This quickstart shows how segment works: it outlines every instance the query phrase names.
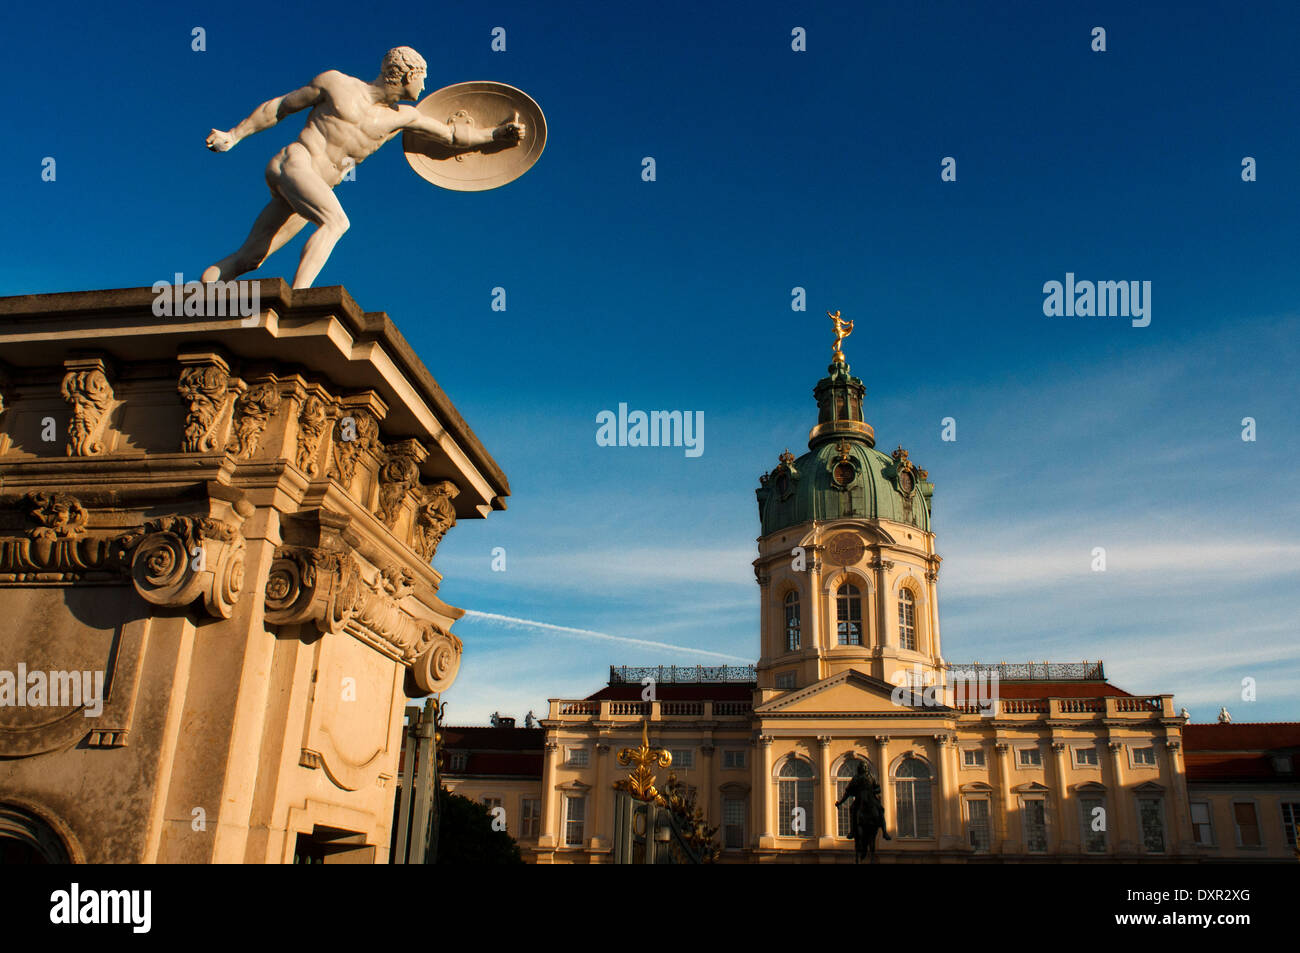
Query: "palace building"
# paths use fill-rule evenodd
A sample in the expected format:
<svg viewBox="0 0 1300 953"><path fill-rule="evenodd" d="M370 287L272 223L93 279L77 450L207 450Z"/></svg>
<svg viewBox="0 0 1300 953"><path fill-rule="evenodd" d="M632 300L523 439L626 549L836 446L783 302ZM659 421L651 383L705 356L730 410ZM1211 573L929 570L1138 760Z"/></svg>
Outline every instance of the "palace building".
<svg viewBox="0 0 1300 953"><path fill-rule="evenodd" d="M1289 755L1268 760L1270 791L1264 804L1218 786L1194 804L1189 799L1183 716L1174 711L1172 695L1134 696L1106 680L1102 663L954 664L943 653L937 594L941 563L930 513L934 484L903 448L882 453L863 412L864 388L837 347L827 375L813 389L819 413L805 455L784 452L757 489L761 533L754 568L761 602L758 664L740 669L611 669L608 687L584 699L552 699L540 731L524 738L449 736L448 789L503 806L526 857L542 863L607 863L611 854L615 781L628 773L615 759L621 749L638 747L643 722L648 722L651 744L671 752L671 768L693 793L723 842L723 862L853 862L847 809L834 806L861 760L880 781L890 839L876 845L884 862L1178 862L1242 857L1227 832L1234 820L1245 825L1249 859L1291 857L1300 792ZM481 763L524 765L520 745L542 755L539 773L486 776L473 771L476 745ZM1266 840L1249 820L1267 814L1290 819ZM1225 745L1233 742L1211 726L1193 726ZM1211 812L1219 819L1218 847L1204 817ZM493 751L514 752L510 759L483 757Z"/></svg>

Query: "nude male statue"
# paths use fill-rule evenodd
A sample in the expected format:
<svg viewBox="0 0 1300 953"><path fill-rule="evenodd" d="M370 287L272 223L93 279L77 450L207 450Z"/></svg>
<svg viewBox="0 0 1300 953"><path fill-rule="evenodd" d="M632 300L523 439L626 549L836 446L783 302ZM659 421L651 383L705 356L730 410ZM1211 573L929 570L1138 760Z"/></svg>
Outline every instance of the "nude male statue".
<svg viewBox="0 0 1300 953"><path fill-rule="evenodd" d="M331 69L317 76L309 85L263 104L228 133L213 129L205 142L210 150L223 153L251 134L268 129L289 114L312 107L299 140L288 145L269 161L265 175L273 196L258 217L240 249L203 271L202 282L233 279L260 266L269 256L293 238L310 221L319 226L304 246L293 284L294 288L309 288L350 223L332 190L347 172L403 130L411 130L452 148L472 150L497 141L517 145L528 133L517 117L488 130L440 123L399 100L417 101L423 90L427 68L424 59L410 47L396 47L384 55L380 76L368 83Z"/></svg>

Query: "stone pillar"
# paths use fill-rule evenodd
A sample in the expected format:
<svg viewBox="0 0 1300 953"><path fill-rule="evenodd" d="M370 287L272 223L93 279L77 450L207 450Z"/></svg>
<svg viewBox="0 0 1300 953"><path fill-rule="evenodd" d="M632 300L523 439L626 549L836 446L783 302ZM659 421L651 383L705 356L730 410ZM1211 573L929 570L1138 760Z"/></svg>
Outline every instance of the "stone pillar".
<svg viewBox="0 0 1300 953"><path fill-rule="evenodd" d="M1057 818L1057 823L1049 828L1049 852L1060 854L1077 852L1081 843L1081 833L1079 838L1074 837L1078 822L1068 790L1068 747L1064 742L1055 741L1051 743L1055 773L1055 789L1054 796Z"/></svg>
<svg viewBox="0 0 1300 953"><path fill-rule="evenodd" d="M558 843L557 833L562 822L563 799L556 787L557 773L558 743L548 740L545 745L542 792L543 808L538 846L543 849L554 849Z"/></svg>
<svg viewBox="0 0 1300 953"><path fill-rule="evenodd" d="M1170 788L1173 802L1171 814L1174 820L1175 829L1169 832L1169 844L1171 852L1185 853L1195 851L1194 836L1191 824L1185 771L1181 761L1181 739L1167 739L1165 745L1167 753L1171 782Z"/></svg>
<svg viewBox="0 0 1300 953"><path fill-rule="evenodd" d="M589 823L592 834L591 849L596 850L609 850L612 845L611 825L613 810L612 782L609 778L609 759L610 745L603 741L597 741L596 746L595 783L589 798L591 802Z"/></svg>
<svg viewBox="0 0 1300 953"><path fill-rule="evenodd" d="M772 745L774 739L770 736L759 736L761 755L758 763L759 771L754 788L757 819L761 828L760 846L773 847L776 828L774 823L776 806L773 790L772 774L774 769Z"/></svg>
<svg viewBox="0 0 1300 953"><path fill-rule="evenodd" d="M956 849L961 845L960 800L956 759L956 746L957 740L955 735L941 734L934 736L937 755L936 761L939 774L938 783L940 803L937 814L941 821L936 830L938 847L942 850Z"/></svg>
<svg viewBox="0 0 1300 953"><path fill-rule="evenodd" d="M1136 819L1131 817L1133 805L1125 786L1125 774L1123 762L1124 752L1124 742L1111 740L1107 745L1110 756L1112 783L1108 788L1107 822L1108 834L1107 841L1109 853L1131 853L1136 851L1132 824Z"/></svg>
<svg viewBox="0 0 1300 953"><path fill-rule="evenodd" d="M1010 744L1000 741L995 744L998 768L998 807L995 822L998 845L996 849L998 853L1019 853L1020 849L1019 838L1011 817L1014 806L1012 799L1011 784Z"/></svg>
<svg viewBox="0 0 1300 953"><path fill-rule="evenodd" d="M885 812L886 828L891 833L891 837L897 835L897 820L894 793L894 787L889 778L889 750L890 738L886 735L876 735L874 739L876 743L877 773L877 780L881 788L882 803Z"/></svg>
<svg viewBox="0 0 1300 953"><path fill-rule="evenodd" d="M835 842L836 827L835 788L834 780L831 776L831 754L830 749L832 740L831 736L817 736L819 749L818 772L819 786L816 801L818 817L816 823L819 850L826 851L833 849ZM833 859L833 854L829 857L823 856L822 860Z"/></svg>

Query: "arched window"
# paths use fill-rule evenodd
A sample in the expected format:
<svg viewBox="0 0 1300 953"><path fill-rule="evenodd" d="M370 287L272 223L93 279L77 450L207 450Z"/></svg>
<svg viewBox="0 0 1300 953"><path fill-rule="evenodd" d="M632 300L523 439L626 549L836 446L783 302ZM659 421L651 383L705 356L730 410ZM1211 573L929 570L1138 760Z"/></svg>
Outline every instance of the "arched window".
<svg viewBox="0 0 1300 953"><path fill-rule="evenodd" d="M813 836L812 826L814 817L813 804L813 769L809 764L796 758L789 758L780 771L778 785L779 835L808 837Z"/></svg>
<svg viewBox="0 0 1300 953"><path fill-rule="evenodd" d="M900 590L898 604L898 616L900 647L904 649L916 650L916 622L915 599L910 589L904 588Z"/></svg>
<svg viewBox="0 0 1300 953"><path fill-rule="evenodd" d="M896 769L894 777L896 810L896 820L898 835L905 838L933 838L933 815L930 768L922 761L914 757L905 757Z"/></svg>
<svg viewBox="0 0 1300 953"><path fill-rule="evenodd" d="M800 610L798 593L792 589L785 597L784 604L786 644L787 651L794 651L799 649L801 644L800 625Z"/></svg>
<svg viewBox="0 0 1300 953"><path fill-rule="evenodd" d="M840 586L837 596L838 642L841 645L862 645L862 602L859 589L849 581Z"/></svg>
<svg viewBox="0 0 1300 953"><path fill-rule="evenodd" d="M842 799L849 782L856 774L859 763L866 763L869 771L871 765L863 759L851 756L844 760L836 773L836 801ZM850 817L852 806L848 803L843 803L838 809L837 828L839 837L849 838L851 830L851 822Z"/></svg>
<svg viewBox="0 0 1300 953"><path fill-rule="evenodd" d="M21 808L0 804L0 865L21 865L66 864L72 862L69 853L57 833L41 819Z"/></svg>

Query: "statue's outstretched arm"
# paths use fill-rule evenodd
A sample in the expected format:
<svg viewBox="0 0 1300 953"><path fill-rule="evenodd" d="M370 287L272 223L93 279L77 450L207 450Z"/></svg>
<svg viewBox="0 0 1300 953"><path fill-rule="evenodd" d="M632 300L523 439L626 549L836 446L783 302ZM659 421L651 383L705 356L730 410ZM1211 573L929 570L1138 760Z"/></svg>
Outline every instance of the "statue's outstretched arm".
<svg viewBox="0 0 1300 953"><path fill-rule="evenodd" d="M520 121L517 112L513 120L507 120L493 128L476 128L465 125L454 127L427 116L412 108L413 119L405 125L405 129L429 138L443 145L467 149L476 148L498 140L511 142L522 140L526 135L526 125Z"/></svg>
<svg viewBox="0 0 1300 953"><path fill-rule="evenodd" d="M287 115L315 105L323 94L320 86L314 83L264 103L228 133L213 129L207 140L207 146L214 151L226 151L248 136L270 128Z"/></svg>

